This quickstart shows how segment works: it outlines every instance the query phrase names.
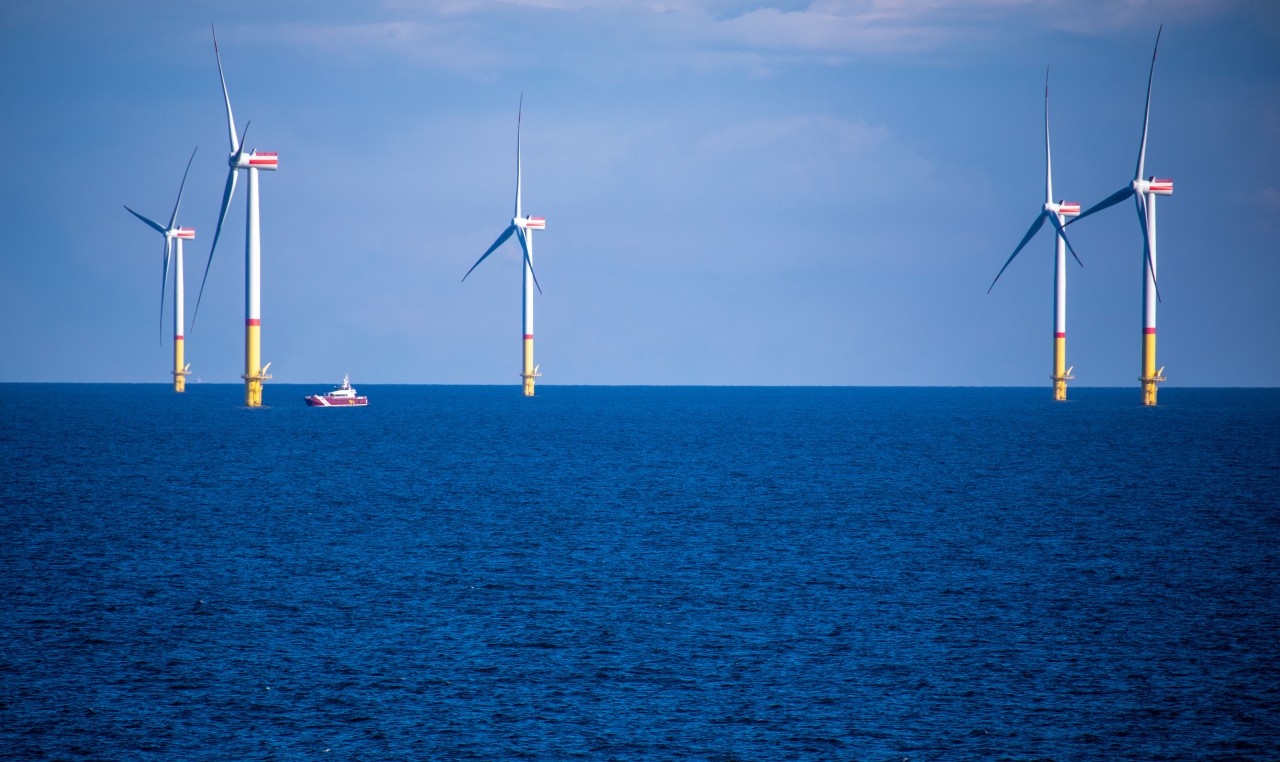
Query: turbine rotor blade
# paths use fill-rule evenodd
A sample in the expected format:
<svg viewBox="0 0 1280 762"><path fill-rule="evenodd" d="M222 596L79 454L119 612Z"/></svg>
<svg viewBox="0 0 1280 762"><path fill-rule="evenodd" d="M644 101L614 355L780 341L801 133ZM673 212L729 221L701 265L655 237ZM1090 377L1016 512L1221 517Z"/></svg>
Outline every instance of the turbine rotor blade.
<svg viewBox="0 0 1280 762"><path fill-rule="evenodd" d="M172 245L172 240L166 236L165 240L163 264L162 275L162 284L160 305L159 328L162 342L164 333L163 324L165 291L167 290L167 277Z"/></svg>
<svg viewBox="0 0 1280 762"><path fill-rule="evenodd" d="M521 246L525 263L528 267L539 294L543 294L538 281L531 260L529 249L529 236L531 236L531 232L523 229L517 229L517 233Z"/></svg>
<svg viewBox="0 0 1280 762"><path fill-rule="evenodd" d="M1062 238L1067 248L1080 266L1084 267L1083 263L1074 250L1065 232L1065 227L1059 219L1057 214L1053 213L1048 213L1047 215L1050 221L1057 232Z"/></svg>
<svg viewBox="0 0 1280 762"><path fill-rule="evenodd" d="M507 227L494 242L472 266L463 277L462 282L464 282L475 268L512 235L513 231L518 229L513 223Z"/></svg>
<svg viewBox="0 0 1280 762"><path fill-rule="evenodd" d="M241 134L241 140L239 149L234 152L232 163L238 167L244 154L245 144L247 137L248 130L251 124L251 121L247 121L244 130Z"/></svg>
<svg viewBox="0 0 1280 762"><path fill-rule="evenodd" d="M227 215L237 181L238 170L233 166L230 170L224 194L220 215L212 242L209 256L195 307L192 314L191 328L193 332L198 314L198 310L213 258L220 235L221 229Z"/></svg>
<svg viewBox="0 0 1280 762"><path fill-rule="evenodd" d="M131 209L125 204L124 208L140 220L155 230L163 235L167 231L157 223Z"/></svg>
<svg viewBox="0 0 1280 762"><path fill-rule="evenodd" d="M519 219L522 215L521 188L521 141L520 137L522 121L522 107L523 93L521 93L518 112L517 141L517 182L515 202L515 211L514 216Z"/></svg>
<svg viewBox="0 0 1280 762"><path fill-rule="evenodd" d="M1145 151L1148 134L1149 118L1152 83L1156 58L1158 50L1158 45L1163 25L1161 24L1158 31L1151 63L1144 114L1144 122L1136 170L1135 179L1142 179L1144 175L1145 157Z"/></svg>
<svg viewBox="0 0 1280 762"><path fill-rule="evenodd" d="M1144 243L1144 266L1150 274L1152 279L1152 284L1156 293L1158 303L1162 301L1160 295L1153 261L1151 255L1151 245L1148 227L1147 210L1145 199L1140 195L1135 195L1136 206L1143 235Z"/></svg>
<svg viewBox="0 0 1280 762"><path fill-rule="evenodd" d="M198 150L198 146L194 150L188 162L179 191L175 205L169 224L169 230L174 229L181 202L186 180L195 154Z"/></svg>
<svg viewBox="0 0 1280 762"><path fill-rule="evenodd" d="M1047 65L1046 69L1045 86L1045 134L1046 156L1046 203L1052 203L1053 198L1050 141L1048 102L1049 92L1048 86L1049 76L1049 69Z"/></svg>
<svg viewBox="0 0 1280 762"><path fill-rule="evenodd" d="M238 178L238 170L233 168L229 172L228 179L224 189L224 195L217 226L215 232L211 247L211 256L220 237L220 232L223 225L231 203Z"/></svg>
<svg viewBox="0 0 1280 762"><path fill-rule="evenodd" d="M231 105L220 60L220 56L216 39L216 29L211 23L211 28L213 31L213 39L218 69L226 106L230 138L230 152L234 154L239 150L240 145L235 128Z"/></svg>
<svg viewBox="0 0 1280 762"><path fill-rule="evenodd" d="M1042 226L1045 220L1046 212L1041 212L1032 224L1020 242L999 272L989 288L987 293L989 294L998 280L1005 270L1017 255L1038 231Z"/></svg>
<svg viewBox="0 0 1280 762"><path fill-rule="evenodd" d="M1073 224L1096 212L1103 210L1123 201L1127 197L1134 194L1134 189L1130 186L1119 190L1073 219L1068 221L1066 225Z"/></svg>

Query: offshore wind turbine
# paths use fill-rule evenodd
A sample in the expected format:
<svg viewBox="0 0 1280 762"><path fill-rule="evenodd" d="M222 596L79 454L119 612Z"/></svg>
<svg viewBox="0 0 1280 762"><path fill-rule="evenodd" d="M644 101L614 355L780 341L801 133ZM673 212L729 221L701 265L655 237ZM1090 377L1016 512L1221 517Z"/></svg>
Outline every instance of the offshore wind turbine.
<svg viewBox="0 0 1280 762"><path fill-rule="evenodd" d="M522 321L523 363L522 368L523 392L525 396L534 396L535 379L541 376L533 362L533 291L535 287L541 293L532 264L532 230L545 230L545 218L525 216L522 211L520 130L522 121L522 99L521 95L517 124L517 165L514 216L511 221L494 242L465 274L462 281L483 261L508 239L514 233L519 241L523 254L523 267L522 290L523 298Z"/></svg>
<svg viewBox="0 0 1280 762"><path fill-rule="evenodd" d="M249 122L242 133L237 134L216 40L215 30L213 42L226 108L230 139L229 172L220 213L193 318L193 327L209 270L237 182L240 169L248 170L246 242L245 351L245 405L256 408L262 404L262 382L272 377L267 371L270 365L261 366L260 347L261 313L260 308L260 236L258 174L259 170L275 171L278 167L278 155L274 152L244 151Z"/></svg>
<svg viewBox="0 0 1280 762"><path fill-rule="evenodd" d="M172 256L174 263L174 367L172 373L174 380L174 392L185 392L185 378L189 373L190 363L184 363L184 288L183 241L195 239L195 229L179 227L176 223L187 176L198 146L189 159L168 225L163 226L125 205L125 209L164 237L164 248L160 310L161 331L163 326L164 294L167 284L169 265Z"/></svg>
<svg viewBox="0 0 1280 762"><path fill-rule="evenodd" d="M1157 401L1157 384L1166 380L1162 368L1156 369L1156 306L1160 299L1156 278L1156 197L1173 195L1173 180L1152 176L1144 179L1145 155L1148 133L1152 83L1159 40L1162 30L1162 24L1158 30L1150 68L1142 133L1134 180L1129 184L1087 210L1070 222L1077 222L1097 212L1119 203L1130 197L1134 199L1144 244L1143 277L1142 353L1140 381L1144 406L1154 406Z"/></svg>
<svg viewBox="0 0 1280 762"><path fill-rule="evenodd" d="M1066 318L1066 263L1065 254L1068 249L1079 264L1083 266L1070 244L1065 233L1066 218L1081 214L1079 203L1063 201L1053 202L1053 194L1048 105L1048 71L1047 67L1045 86L1045 136L1046 180L1045 203L1029 229L997 275L988 290L989 294L1000 276L1017 255L1036 234L1046 221L1050 221L1055 231L1054 314L1053 387L1055 401L1066 400L1066 382L1074 378L1065 363Z"/></svg>

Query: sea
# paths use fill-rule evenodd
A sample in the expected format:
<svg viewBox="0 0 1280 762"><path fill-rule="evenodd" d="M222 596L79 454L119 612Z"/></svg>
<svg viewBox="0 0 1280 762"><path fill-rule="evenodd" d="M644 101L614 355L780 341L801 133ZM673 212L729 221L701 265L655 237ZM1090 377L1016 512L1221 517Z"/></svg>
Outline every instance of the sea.
<svg viewBox="0 0 1280 762"><path fill-rule="evenodd" d="M302 397L329 388L268 384L263 409L243 408L241 385L192 384L183 395L164 385L3 384L0 442L0 758L27 760L1024 760L1280 760L1280 389L1161 389L1158 407L1141 407L1138 389L1071 388L1069 402L1053 403L1049 388L540 387L532 399L513 386L361 386L367 409L306 408Z"/></svg>

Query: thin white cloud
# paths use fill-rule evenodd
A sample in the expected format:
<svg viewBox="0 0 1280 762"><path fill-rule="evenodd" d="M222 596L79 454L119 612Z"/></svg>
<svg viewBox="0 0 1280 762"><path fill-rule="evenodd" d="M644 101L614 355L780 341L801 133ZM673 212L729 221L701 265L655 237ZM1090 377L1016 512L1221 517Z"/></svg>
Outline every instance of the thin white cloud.
<svg viewBox="0 0 1280 762"><path fill-rule="evenodd" d="M737 0L433 0L426 2L419 0L384 0L380 7L397 13L430 14L445 16L482 13L514 7L540 8L549 10L572 11L591 9L606 9L615 10L638 9L662 13L682 12L693 13L721 13L753 7L757 7L760 3L744 2Z"/></svg>
<svg viewBox="0 0 1280 762"><path fill-rule="evenodd" d="M273 28L269 32L273 39L316 50L331 55L370 60L388 55L426 65L463 72L480 73L491 72L507 64L508 56L496 46L475 45L468 41L476 36L465 22L454 20L419 21L415 19L344 24L292 23Z"/></svg>
<svg viewBox="0 0 1280 762"><path fill-rule="evenodd" d="M423 65L486 77L522 61L578 60L560 55L562 48L531 44L515 54L512 45L526 25L552 25L557 31L555 47L575 39L577 48L608 58L605 65L655 65L700 71L734 69L762 78L793 65L840 64L854 57L909 55L996 42L1015 33L1018 37L1054 30L1092 36L1228 13L1240 5L1239 0L916 0L820 0L758 3L747 0L443 0L425 3L408 0L387 0L369 9L371 20L341 24L289 23L270 32L290 42L337 54L371 58L392 55Z"/></svg>
<svg viewBox="0 0 1280 762"><path fill-rule="evenodd" d="M749 47L768 50L840 53L906 53L939 48L955 42L985 39L1007 24L1016 23L1022 30L1051 29L1093 34L1151 24L1153 18L1173 21L1225 12L1236 3L1204 0L1136 0L1087 2L1083 0L816 0L799 9L789 10L774 6L760 6L735 16L714 22L714 36Z"/></svg>
<svg viewBox="0 0 1280 762"><path fill-rule="evenodd" d="M806 10L789 12L771 8L759 8L733 18L715 23L713 36L752 48L783 51L821 51L838 52L904 50L916 50L937 46L949 34L918 17L898 17L873 7L874 3L859 4L867 7L855 8L846 3L813 3Z"/></svg>

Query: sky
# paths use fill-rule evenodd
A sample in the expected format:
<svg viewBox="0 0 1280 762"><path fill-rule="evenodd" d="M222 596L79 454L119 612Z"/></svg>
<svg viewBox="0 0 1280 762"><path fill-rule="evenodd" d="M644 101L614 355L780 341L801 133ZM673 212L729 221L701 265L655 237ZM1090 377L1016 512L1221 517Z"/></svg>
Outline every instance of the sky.
<svg viewBox="0 0 1280 762"><path fill-rule="evenodd" d="M0 216L0 382L169 382L172 363L172 288L160 316L163 241L122 206L166 222L189 156L196 147L178 222L198 232L186 249L186 354L194 382L237 383L244 367L245 181L242 177L211 265L196 326L189 325L226 183L229 137L210 30L215 25L238 128L251 121L249 147L279 153L279 172L261 174L262 354L278 383L333 383L504 384L520 384L521 259L513 239L461 283L461 278L510 221L514 192L517 106L523 96L524 212L548 220L535 239L535 339L542 384L1048 386L1052 365L1053 236L1043 229L987 294L987 288L1044 203L1044 78L1048 66L1055 196L1089 206L1133 180L1152 45L1164 24L1154 78L1146 169L1175 181L1175 195L1158 200L1159 360L1172 386L1276 386L1280 368L1276 290L1280 278L1280 5L1266 0L799 0L397 0L165 1L11 0L0 5L0 138L7 149ZM1067 356L1079 386L1139 386L1143 239L1131 206L1123 203L1068 229L1083 264L1068 271Z"/></svg>

